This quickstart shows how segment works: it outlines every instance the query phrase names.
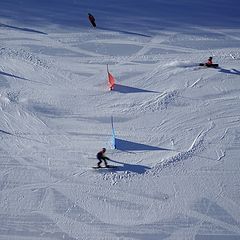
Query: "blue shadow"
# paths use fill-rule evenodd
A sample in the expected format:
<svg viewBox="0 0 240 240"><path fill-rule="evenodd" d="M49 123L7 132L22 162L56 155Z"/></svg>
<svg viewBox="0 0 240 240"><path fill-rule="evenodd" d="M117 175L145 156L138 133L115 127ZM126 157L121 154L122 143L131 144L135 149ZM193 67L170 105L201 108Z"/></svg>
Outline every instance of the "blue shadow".
<svg viewBox="0 0 240 240"><path fill-rule="evenodd" d="M40 143L44 143L45 145L45 143L38 140L32 139L30 138L17 135L14 134L0 129L0 135L1 133L16 137L28 140L33 141Z"/></svg>
<svg viewBox="0 0 240 240"><path fill-rule="evenodd" d="M130 35L134 35L139 36L146 37L150 38L152 36L140 33L133 32L129 31L118 30L113 28L110 28L98 27L98 29L103 30L115 32L126 34Z"/></svg>
<svg viewBox="0 0 240 240"><path fill-rule="evenodd" d="M7 77L11 77L27 81L40 84L48 85L50 84L40 82L38 81L31 80L21 77L15 75L0 71L0 75L7 76Z"/></svg>
<svg viewBox="0 0 240 240"><path fill-rule="evenodd" d="M11 133L0 129L0 133L6 134L9 135L14 135Z"/></svg>
<svg viewBox="0 0 240 240"><path fill-rule="evenodd" d="M124 151L170 151L170 149L157 147L144 144L133 142L116 138L115 140L116 148L116 149Z"/></svg>
<svg viewBox="0 0 240 240"><path fill-rule="evenodd" d="M28 32L42 34L47 35L47 33L43 32L28 28L22 28L14 26L4 24L0 24L0 27L10 28L11 29L23 31Z"/></svg>
<svg viewBox="0 0 240 240"><path fill-rule="evenodd" d="M125 94L130 93L159 93L159 92L147 90L142 89L133 87L130 87L125 85L115 84L114 87L115 88L111 91L114 91L122 93L127 93Z"/></svg>
<svg viewBox="0 0 240 240"><path fill-rule="evenodd" d="M150 167L142 165L137 164L133 164L125 163L110 159L111 160L107 160L112 162L114 163L121 164L121 166L117 166L117 168L111 168L110 167L111 171L118 172L124 172L126 171L135 173L140 174L144 174L147 170L151 169Z"/></svg>
<svg viewBox="0 0 240 240"><path fill-rule="evenodd" d="M98 0L87 1L67 0L26 0L22 1L16 0L1 0L0 16L6 19L10 19L15 22L23 24L29 24L37 26L44 26L54 24L65 26L80 27L89 27L87 16L88 11L93 10L92 12L96 19L97 26L102 26L107 29L112 29L116 31L121 28L123 33L148 37L153 33L155 36L155 30L160 30L167 27L176 27L181 30L189 26L203 26L214 27L221 26L235 28L239 29L239 0L235 0L221 1L221 4L218 4L213 0L207 3L200 1L194 1L194 5L189 1L174 1L174 5L167 1L153 0L149 1L127 0L118 1L114 5L112 0L104 0L104 4Z"/></svg>
<svg viewBox="0 0 240 240"><path fill-rule="evenodd" d="M28 80L29 81L28 79L24 78L11 74L4 72L0 71L0 75L9 76L7 77L12 77L24 80Z"/></svg>
<svg viewBox="0 0 240 240"><path fill-rule="evenodd" d="M235 69L230 69L232 70L220 68L220 71L218 72L226 73L227 74L240 75L240 71Z"/></svg>
<svg viewBox="0 0 240 240"><path fill-rule="evenodd" d="M213 202L212 200L205 198L200 198L193 206L193 210L209 217L210 218L215 219L219 221L224 222L230 225L234 226L238 226L239 224L233 216L225 209L221 206L216 203L218 202Z"/></svg>

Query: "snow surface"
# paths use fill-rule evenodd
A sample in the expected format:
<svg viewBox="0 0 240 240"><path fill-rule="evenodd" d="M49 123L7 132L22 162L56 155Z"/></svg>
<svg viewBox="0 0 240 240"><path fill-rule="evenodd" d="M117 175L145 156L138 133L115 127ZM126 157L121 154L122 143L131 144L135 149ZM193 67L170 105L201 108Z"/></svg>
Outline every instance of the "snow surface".
<svg viewBox="0 0 240 240"><path fill-rule="evenodd" d="M106 0L79 1L75 0L1 0L0 17L0 152L0 240L106 239L137 240L187 239L204 240L240 240L240 106L240 3L236 0L211 0L207 1L179 0L114 1ZM107 154L111 159L110 164L120 166L115 169L91 169L97 162L95 155L103 147L107 147ZM114 91L108 92L106 64L118 82ZM197 63L206 61L210 55L221 66L217 69L199 67ZM111 115L114 120L117 149L111 149ZM93 29L86 18L89 11L96 17L97 28Z"/></svg>

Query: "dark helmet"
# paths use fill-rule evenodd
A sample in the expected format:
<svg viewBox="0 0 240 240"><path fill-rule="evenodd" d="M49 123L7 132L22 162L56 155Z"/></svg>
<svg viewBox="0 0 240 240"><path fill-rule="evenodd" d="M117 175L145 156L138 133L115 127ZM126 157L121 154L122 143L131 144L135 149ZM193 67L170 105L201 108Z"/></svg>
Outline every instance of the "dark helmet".
<svg viewBox="0 0 240 240"><path fill-rule="evenodd" d="M106 152L106 148L102 148L102 152Z"/></svg>
<svg viewBox="0 0 240 240"><path fill-rule="evenodd" d="M88 13L89 16L92 16L90 15L92 14Z"/></svg>
<svg viewBox="0 0 240 240"><path fill-rule="evenodd" d="M212 57L209 57L209 59L212 59Z"/></svg>

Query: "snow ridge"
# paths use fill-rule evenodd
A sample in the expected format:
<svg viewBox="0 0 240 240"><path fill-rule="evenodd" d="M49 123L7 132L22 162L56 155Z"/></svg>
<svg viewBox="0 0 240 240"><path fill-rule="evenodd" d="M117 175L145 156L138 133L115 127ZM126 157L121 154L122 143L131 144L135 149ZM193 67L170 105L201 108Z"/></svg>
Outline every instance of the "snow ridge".
<svg viewBox="0 0 240 240"><path fill-rule="evenodd" d="M157 164L153 167L141 175L128 171L122 172L124 173L114 172L106 173L103 175L103 179L109 181L114 185L118 183L120 181L128 181L133 178L136 177L140 177L140 178L148 176L155 176L160 174L163 169L172 165L174 165L179 162L194 158L199 156L195 155L201 152L205 149L204 140L207 135L215 126L214 122L211 122L209 127L205 129L202 130L196 137L187 151L183 151L179 152L175 155L167 159L161 160L161 162ZM177 152L174 149L173 152Z"/></svg>
<svg viewBox="0 0 240 240"><path fill-rule="evenodd" d="M215 125L214 122L211 122L209 127L208 128L204 130L204 129L197 135L192 144L187 151L181 152L167 159L163 160L148 172L152 173L154 175L159 174L160 171L164 168L174 164L180 161L183 161L194 157L198 153L202 152L205 148L204 144L204 140L207 134L213 129Z"/></svg>
<svg viewBox="0 0 240 240"><path fill-rule="evenodd" d="M140 111L151 111L153 112L166 109L171 105L174 105L178 96L178 94L179 94L177 90L173 90L175 91L166 92L162 94L161 95L147 101L141 104L139 108L140 108Z"/></svg>
<svg viewBox="0 0 240 240"><path fill-rule="evenodd" d="M19 50L5 47L0 49L0 55L1 57L17 59L23 61L30 63L38 67L43 67L41 68L49 69L50 62L47 61L42 59L37 56L30 53L23 49L19 49Z"/></svg>

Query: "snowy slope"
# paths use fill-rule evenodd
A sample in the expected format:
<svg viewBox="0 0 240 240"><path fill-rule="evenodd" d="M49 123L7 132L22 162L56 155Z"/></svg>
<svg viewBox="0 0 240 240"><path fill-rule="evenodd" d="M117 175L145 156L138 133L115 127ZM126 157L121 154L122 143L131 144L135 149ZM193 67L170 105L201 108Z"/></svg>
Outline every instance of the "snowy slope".
<svg viewBox="0 0 240 240"><path fill-rule="evenodd" d="M207 2L186 0L182 1L149 0L145 1L91 1L63 0L59 1L13 0L2 0L0 12L0 156L1 161L0 176L0 240L39 239L127 239L189 239L204 240L215 239L234 240L240 238L240 180L239 176L240 128L240 41L239 3L235 0L211 0ZM111 159L110 164L117 165L116 169L91 169L97 162L95 155L103 147L107 147L107 154ZM206 61L210 55L219 66L218 70L198 67L198 63ZM117 83L114 91L109 92L107 88L107 64ZM111 115L114 120L117 149L111 149ZM89 11L96 17L97 28L93 29L86 18Z"/></svg>

